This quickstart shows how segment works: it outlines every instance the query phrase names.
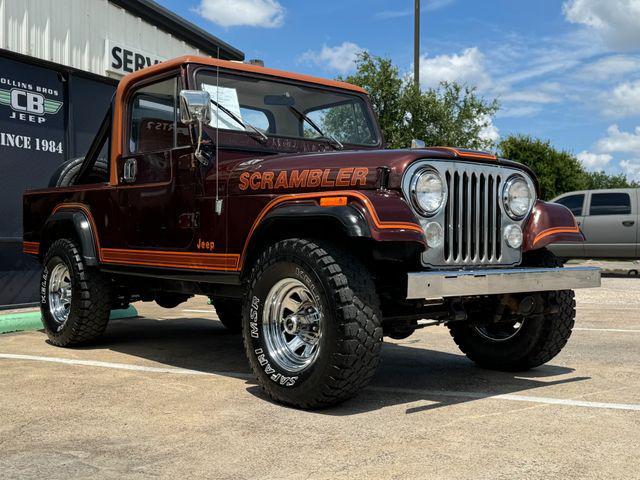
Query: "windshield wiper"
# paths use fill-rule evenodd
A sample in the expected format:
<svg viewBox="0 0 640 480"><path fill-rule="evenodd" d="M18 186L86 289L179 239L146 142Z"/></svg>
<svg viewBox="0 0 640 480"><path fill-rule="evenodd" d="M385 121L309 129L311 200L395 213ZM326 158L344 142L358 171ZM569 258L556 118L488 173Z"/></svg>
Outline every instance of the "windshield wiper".
<svg viewBox="0 0 640 480"><path fill-rule="evenodd" d="M268 142L268 138L265 134L255 127L249 123L243 120L234 113L219 103L212 99L210 99L211 103L235 121L244 128L246 133L253 137L247 130L248 128L260 136L263 143Z"/></svg>
<svg viewBox="0 0 640 480"><path fill-rule="evenodd" d="M340 141L330 134L326 134L305 114L294 106L290 105L289 104L289 108L298 115L301 119L305 121L315 130L320 134L319 138L327 140L329 144L333 146L337 150L344 150L344 145Z"/></svg>

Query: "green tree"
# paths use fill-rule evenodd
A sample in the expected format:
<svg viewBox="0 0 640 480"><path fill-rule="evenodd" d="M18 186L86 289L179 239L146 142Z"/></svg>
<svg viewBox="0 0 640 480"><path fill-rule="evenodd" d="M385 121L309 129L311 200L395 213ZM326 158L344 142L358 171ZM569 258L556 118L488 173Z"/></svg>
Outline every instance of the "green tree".
<svg viewBox="0 0 640 480"><path fill-rule="evenodd" d="M627 177L623 174L613 175L605 173L601 171L593 171L591 172L586 172L587 185L586 189L600 189L623 188L639 188L640 184L635 181L629 181Z"/></svg>
<svg viewBox="0 0 640 480"><path fill-rule="evenodd" d="M499 144L499 150L500 156L525 164L535 172L539 180L542 198L547 200L567 191L579 190L587 188L587 180L583 166L571 153L558 150L551 146L549 142L523 135L512 135L501 140Z"/></svg>
<svg viewBox="0 0 640 480"><path fill-rule="evenodd" d="M358 59L356 73L341 80L361 86L368 91L373 108L378 117L386 142L390 148L405 148L409 146L412 139L420 139L425 141L427 145L452 146L479 149L490 149L495 146L492 141L481 137L482 130L489 125L493 116L498 109L497 100L487 100L477 94L476 89L454 83L443 83L437 88L423 90L417 87L409 77L402 77L399 70L389 58L383 58L363 52Z"/></svg>
<svg viewBox="0 0 640 480"><path fill-rule="evenodd" d="M542 198L548 200L567 192L576 190L593 189L639 187L638 183L629 181L623 174L617 175L610 175L603 172L588 172L576 157L569 152L556 149L549 142L523 135L512 135L501 140L498 147L500 156L523 163L531 168L536 174L539 180Z"/></svg>

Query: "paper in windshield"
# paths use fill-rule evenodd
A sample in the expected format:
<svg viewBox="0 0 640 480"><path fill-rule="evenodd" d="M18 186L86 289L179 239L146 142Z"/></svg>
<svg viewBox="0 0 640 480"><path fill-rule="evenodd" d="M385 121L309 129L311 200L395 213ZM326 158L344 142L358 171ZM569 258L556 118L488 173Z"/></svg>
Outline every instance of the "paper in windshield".
<svg viewBox="0 0 640 480"><path fill-rule="evenodd" d="M233 113L239 118L242 119L237 91L235 88L231 88L219 86L216 93L216 85L202 84L202 89L206 91L210 94L212 100L218 103ZM243 127L231 117L223 111L219 111L216 105L212 104L212 117L209 125L214 128L217 126L221 129L239 130L244 131Z"/></svg>

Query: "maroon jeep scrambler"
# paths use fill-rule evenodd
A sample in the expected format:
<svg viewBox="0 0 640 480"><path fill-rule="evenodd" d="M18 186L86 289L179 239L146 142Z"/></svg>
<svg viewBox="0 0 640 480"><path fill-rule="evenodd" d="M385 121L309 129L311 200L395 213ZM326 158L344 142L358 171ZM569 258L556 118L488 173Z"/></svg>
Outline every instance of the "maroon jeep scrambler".
<svg viewBox="0 0 640 480"><path fill-rule="evenodd" d="M128 75L119 84L110 109L86 157L66 164L52 181L53 188L24 193L24 251L43 262L40 297L44 326L52 344L68 347L94 340L104 332L111 310L137 300L152 301L171 309L195 294L208 295L223 325L243 334L247 357L261 386L275 400L304 409L334 404L354 395L372 378L378 363L383 335L400 340L427 324L445 324L463 353L485 368L513 371L532 368L547 362L560 352L571 334L575 316L573 288L599 286L601 276L596 268L564 268L544 247L553 242L584 240L571 212L563 206L539 201L537 179L525 166L481 152L442 147L387 150L365 91L353 85L238 63L195 57L180 57Z"/></svg>

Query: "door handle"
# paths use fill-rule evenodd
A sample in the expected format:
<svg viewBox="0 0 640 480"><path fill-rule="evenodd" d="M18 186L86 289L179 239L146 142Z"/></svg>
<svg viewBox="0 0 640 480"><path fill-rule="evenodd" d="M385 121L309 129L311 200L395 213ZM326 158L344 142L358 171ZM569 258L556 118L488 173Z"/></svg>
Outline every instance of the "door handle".
<svg viewBox="0 0 640 480"><path fill-rule="evenodd" d="M123 181L127 183L131 183L135 182L136 177L137 173L137 164L136 159L130 158L125 161L123 168Z"/></svg>
<svg viewBox="0 0 640 480"><path fill-rule="evenodd" d="M634 225L636 223L633 221L623 221L622 224L627 227L630 227Z"/></svg>

